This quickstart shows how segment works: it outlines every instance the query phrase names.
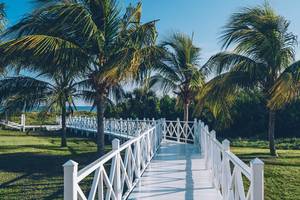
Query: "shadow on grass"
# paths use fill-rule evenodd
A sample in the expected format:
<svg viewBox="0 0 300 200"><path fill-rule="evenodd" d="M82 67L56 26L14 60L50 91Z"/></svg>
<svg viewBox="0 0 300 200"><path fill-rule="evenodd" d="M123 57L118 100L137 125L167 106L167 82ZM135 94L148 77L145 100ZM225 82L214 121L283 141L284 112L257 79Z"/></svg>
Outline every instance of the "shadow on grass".
<svg viewBox="0 0 300 200"><path fill-rule="evenodd" d="M63 169L62 165L69 159L75 160L76 162L80 163L80 167L84 167L95 159L96 154L94 152L78 154L72 147L68 147L69 152L71 152L71 155L46 155L34 153L18 153L0 154L0 172L6 172L10 174L18 174L19 176L11 178L7 177L8 181L0 183L0 199L18 199L21 197L26 197L24 199L56 199L62 195L63 189ZM44 148L49 150L49 147L38 146L34 145L34 148ZM52 148L57 149L58 147L49 146ZM16 148L22 148L21 146Z"/></svg>

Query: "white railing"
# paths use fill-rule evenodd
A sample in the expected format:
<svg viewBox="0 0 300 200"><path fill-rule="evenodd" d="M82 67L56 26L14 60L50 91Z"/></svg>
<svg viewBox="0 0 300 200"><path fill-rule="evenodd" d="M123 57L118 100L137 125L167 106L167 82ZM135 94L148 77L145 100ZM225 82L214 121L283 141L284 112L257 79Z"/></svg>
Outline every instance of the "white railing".
<svg viewBox="0 0 300 200"><path fill-rule="evenodd" d="M20 123L16 123L14 122L8 121L7 116L5 120L0 120L0 124L4 125L5 126L10 128L19 130L24 132L28 129L33 129L31 130L40 129L53 130L57 130L61 129L61 124L60 117L57 117L56 120L56 124L52 125L30 125L26 124L26 118L25 114L21 114L20 121Z"/></svg>
<svg viewBox="0 0 300 200"><path fill-rule="evenodd" d="M208 126L203 124L205 123L199 121L197 125L197 129L195 138L197 143L202 146L202 154L205 158L207 168L212 170L212 174L214 185L220 192L224 200L264 200L264 163L260 160L256 158L250 162L250 167L246 164L230 151L230 143L228 140L224 140L221 144L216 138L216 134L215 131L209 131Z"/></svg>
<svg viewBox="0 0 300 200"><path fill-rule="evenodd" d="M164 139L170 140L174 140L180 142L189 143L193 143L194 141L195 132L196 130L197 120L196 120L193 122L180 121L178 118L176 121L163 120L163 131Z"/></svg>
<svg viewBox="0 0 300 200"><path fill-rule="evenodd" d="M250 167L242 161L230 151L230 144L228 140L224 140L221 144L216 138L215 131L209 131L208 126L205 126L203 122L195 120L193 122L173 121L162 119L156 121L152 120L119 120L111 119L105 121L106 131L129 132L134 137L119 147L119 141L115 139L113 142L113 150L96 161L79 171L75 162L71 160L64 165L64 199L73 200L79 198L93 200L96 196L100 199L126 199L138 181L141 175L146 168L161 143L162 139L186 143L193 143L198 146L205 161L207 169L211 170L214 185L224 200L264 200L264 178L263 169L264 165L262 161L258 159L251 160ZM79 184L84 178L94 173L92 186L88 193L84 193ZM80 123L76 126L85 126L86 128L95 126L95 120L88 121L87 119L76 121ZM141 134L136 134L138 130L144 130Z"/></svg>
<svg viewBox="0 0 300 200"><path fill-rule="evenodd" d="M125 137L134 137L138 135L142 132L146 130L155 125L155 121L153 118L152 120L146 119L142 120L122 119L104 119L104 128L106 133L108 133ZM90 117L80 116L78 117L69 117L67 120L67 127L70 128L79 130L83 130L92 132L96 132L97 130L97 122L95 117Z"/></svg>
<svg viewBox="0 0 300 200"><path fill-rule="evenodd" d="M64 200L71 200L84 199L92 200L96 199L107 200L112 199L117 200L126 199L136 184L157 150L162 140L162 124L161 120L157 120L152 127L142 133L138 136L126 142L121 147L118 139L113 139L112 146L113 150L99 159L89 165L78 171L78 164L71 160L64 164ZM83 179L84 179L93 174L93 178L92 185L89 190L85 192L81 189L80 184Z"/></svg>

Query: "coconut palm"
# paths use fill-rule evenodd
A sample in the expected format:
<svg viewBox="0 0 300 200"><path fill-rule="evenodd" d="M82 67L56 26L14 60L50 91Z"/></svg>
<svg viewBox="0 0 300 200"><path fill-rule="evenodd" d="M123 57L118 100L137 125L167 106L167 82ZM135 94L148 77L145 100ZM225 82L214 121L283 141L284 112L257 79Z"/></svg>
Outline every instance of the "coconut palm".
<svg viewBox="0 0 300 200"><path fill-rule="evenodd" d="M79 97L80 93L76 90L77 84L76 79L78 76L78 72L76 69L60 67L56 72L51 74L45 72L41 73L42 77L21 76L11 77L6 77L0 81L0 104L2 108L2 112L6 112L11 113L29 111L43 107L42 112L55 111L59 111L61 114L61 123L62 127L61 140L61 146L66 148L67 144L66 124L67 108L72 112L75 107L74 99Z"/></svg>
<svg viewBox="0 0 300 200"><path fill-rule="evenodd" d="M205 68L200 66L199 62L200 58L200 51L201 49L194 45L193 38L181 33L175 33L166 40L162 42L161 46L165 48L166 52L161 64L159 66L158 73L157 73L151 77L150 85L153 87L158 86L162 87L164 92L167 93L171 91L177 96L177 104L183 105L184 111L184 121L188 121L189 117L189 106L194 99L195 95L201 88L204 85L206 72Z"/></svg>
<svg viewBox="0 0 300 200"><path fill-rule="evenodd" d="M11 45L6 45L3 49L5 56L4 63L11 59L17 60L18 59L25 63L30 64L31 60L29 59L32 55L26 53L31 49L37 61L38 57L45 68L48 61L56 66L63 65L75 66L84 69L82 76L84 80L80 81L78 87L86 97L85 99L92 102L97 108L97 143L99 155L104 153L104 132L103 121L106 102L112 96L118 97L117 93L120 91L120 85L126 80L133 78L137 80L141 79L148 66L157 59L152 59L156 54L155 42L156 38L155 21L145 23L141 23L141 6L140 2L137 6L129 6L126 10L125 14L121 16L121 12L115 0L68 0L46 1L40 0L42 6L9 30L7 34L16 37Z"/></svg>
<svg viewBox="0 0 300 200"><path fill-rule="evenodd" d="M211 102L215 110L228 109L240 91L256 88L263 94L267 102L271 100L271 95L270 91L280 76L283 70L289 66L294 60L294 48L297 43L296 36L288 31L289 23L284 17L277 15L268 4L262 6L250 8L245 8L238 12L233 14L224 29L221 39L223 42L223 48L233 47L233 51L225 51L212 56L208 62L207 65L216 70L218 76L210 81L205 88L199 98L203 101ZM269 109L269 119L268 130L270 154L276 155L275 141L274 137L276 111L271 106Z"/></svg>

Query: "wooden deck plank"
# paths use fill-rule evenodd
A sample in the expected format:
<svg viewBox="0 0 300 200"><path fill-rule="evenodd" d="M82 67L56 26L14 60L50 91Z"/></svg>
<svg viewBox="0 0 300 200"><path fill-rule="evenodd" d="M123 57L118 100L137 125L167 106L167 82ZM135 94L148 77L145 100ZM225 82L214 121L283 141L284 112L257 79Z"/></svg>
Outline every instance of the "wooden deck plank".
<svg viewBox="0 0 300 200"><path fill-rule="evenodd" d="M218 191L213 186L210 170L205 169L205 162L195 145L178 143L176 142L164 141L161 146L157 154L151 162L136 187L130 195L128 199L133 200L179 200L183 199L190 200L196 199L211 200L218 200L222 199Z"/></svg>

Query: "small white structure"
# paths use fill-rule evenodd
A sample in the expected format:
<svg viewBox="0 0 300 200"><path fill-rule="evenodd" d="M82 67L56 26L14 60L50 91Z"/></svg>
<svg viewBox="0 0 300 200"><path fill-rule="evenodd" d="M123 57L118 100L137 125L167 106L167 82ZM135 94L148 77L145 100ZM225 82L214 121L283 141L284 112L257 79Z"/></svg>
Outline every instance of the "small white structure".
<svg viewBox="0 0 300 200"><path fill-rule="evenodd" d="M221 143L217 140L215 132L208 129L203 122L196 120L192 122L172 121L161 120L145 120L138 123L131 120L109 120L107 127L110 127L110 131L124 132L130 131L132 138L121 145L116 138L112 144L113 148L112 151L80 170L78 172L78 164L72 160L64 164L64 199L67 200L87 199L92 200L97 199L106 200L113 199L117 200L126 199L187 199L191 198L215 200L219 199L226 200L264 200L264 186L263 163L260 159L255 159L251 161L249 166L242 161L230 151L230 144L228 140L225 140ZM83 179L93 175L93 181L91 186L87 191L83 191L80 185ZM250 186L246 189L242 176L248 179ZM198 191L199 187L210 188L205 190ZM166 170L167 175L162 175L162 170ZM129 127L140 127L140 129L134 128ZM172 191L166 189L174 188ZM201 167L202 172L198 173Z"/></svg>

